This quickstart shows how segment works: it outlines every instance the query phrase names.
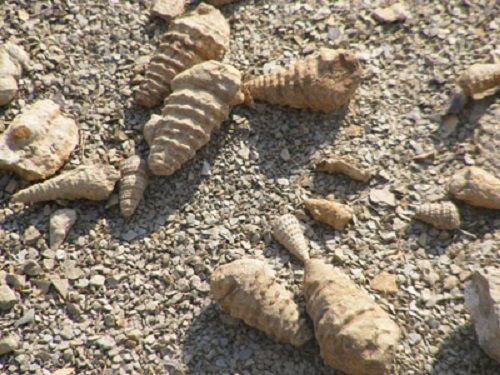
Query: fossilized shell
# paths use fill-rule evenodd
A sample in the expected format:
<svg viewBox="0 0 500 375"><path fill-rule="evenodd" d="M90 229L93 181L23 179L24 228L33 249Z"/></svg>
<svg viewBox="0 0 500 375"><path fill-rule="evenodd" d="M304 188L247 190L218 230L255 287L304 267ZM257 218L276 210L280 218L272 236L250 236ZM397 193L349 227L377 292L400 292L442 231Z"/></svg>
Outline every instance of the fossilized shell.
<svg viewBox="0 0 500 375"><path fill-rule="evenodd" d="M150 116L150 118L145 124L143 128L143 132L144 138L148 146L151 147L153 139L154 139L154 134L156 127L161 120L162 120L162 116L154 114Z"/></svg>
<svg viewBox="0 0 500 375"><path fill-rule="evenodd" d="M308 199L304 201L306 208L307 208L315 220L317 220L338 230L342 230L352 218L353 212L349 206L329 200L323 199Z"/></svg>
<svg viewBox="0 0 500 375"><path fill-rule="evenodd" d="M29 57L21 47L9 42L8 42L0 46L0 106L8 104L15 96L18 90L17 79L22 75L22 67L26 65L29 61Z"/></svg>
<svg viewBox="0 0 500 375"><path fill-rule="evenodd" d="M62 115L59 106L50 100L41 100L34 104L15 118L5 133L0 136L0 168L13 171L22 177L28 180L44 179L54 174L65 162L78 143L78 128L74 120Z"/></svg>
<svg viewBox="0 0 500 375"><path fill-rule="evenodd" d="M213 297L223 310L230 314L233 318L242 319L247 324L264 332L278 341L300 347L312 337L312 333L304 317L300 314L298 305L294 302L292 294L282 285L277 282L273 271L266 263L255 259L242 259L219 267L211 275L211 292Z"/></svg>
<svg viewBox="0 0 500 375"><path fill-rule="evenodd" d="M500 179L480 168L471 166L473 167L466 167L456 173L450 180L447 187L449 193L457 199L462 200L471 205L481 207L496 209L500 209Z"/></svg>
<svg viewBox="0 0 500 375"><path fill-rule="evenodd" d="M62 244L72 226L73 226L77 219L77 214L75 210L71 209L58 209L50 216L49 235L50 248L54 250L58 249Z"/></svg>
<svg viewBox="0 0 500 375"><path fill-rule="evenodd" d="M275 73L263 75L249 80L244 85L249 94L252 98L279 105L289 106L297 108L308 108L314 111L329 112L339 109L350 100L359 84L362 76L362 71L358 61L352 53L344 50L334 50L321 48L317 54L291 64L288 68L281 69Z"/></svg>
<svg viewBox="0 0 500 375"><path fill-rule="evenodd" d="M439 229L457 229L460 225L460 217L458 209L452 202L443 202L439 203L426 203L416 208L415 218L424 222L430 224Z"/></svg>
<svg viewBox="0 0 500 375"><path fill-rule="evenodd" d="M138 156L134 155L126 159L122 164L120 168L121 172L120 191L120 207L122 215L127 218L131 216L135 211L140 201L142 200L144 192L147 186L149 178L146 162Z"/></svg>
<svg viewBox="0 0 500 375"><path fill-rule="evenodd" d="M70 171L65 172L51 179L19 191L12 196L12 202L33 203L44 201L57 200L74 200L78 199L99 200L106 200L112 192L116 183L120 177L120 173L112 165L82 165Z"/></svg>
<svg viewBox="0 0 500 375"><path fill-rule="evenodd" d="M16 95L18 91L18 87L16 79L11 75L0 75L0 106L3 106L11 102Z"/></svg>
<svg viewBox="0 0 500 375"><path fill-rule="evenodd" d="M309 257L309 247L304 235L302 228L297 218L291 214L286 214L279 217L275 222L273 226L273 237L280 243L292 254L298 258L301 262L305 262Z"/></svg>
<svg viewBox="0 0 500 375"><path fill-rule="evenodd" d="M239 72L231 66L215 61L207 61L193 67L178 75L171 83L173 92L165 101L165 105L162 112L162 119L156 124L148 161L149 168L155 175L171 175L184 163L193 157L197 150L209 142L211 133L220 127L221 122L227 118L233 105L243 102L243 95L240 90L241 77Z"/></svg>
<svg viewBox="0 0 500 375"><path fill-rule="evenodd" d="M467 68L457 80L457 84L461 87L465 94L476 100L478 100L490 95L494 94L500 90L500 63L495 64L476 64Z"/></svg>
<svg viewBox="0 0 500 375"><path fill-rule="evenodd" d="M355 180L363 182L368 182L371 177L371 171L364 169L360 168L353 159L347 156L341 157L333 157L324 159L319 162L316 166L317 170L325 172L334 173L342 173Z"/></svg>
<svg viewBox="0 0 500 375"><path fill-rule="evenodd" d="M366 291L357 287L342 271L318 259L309 259L305 265L304 288L307 310L314 323L315 335L320 347L320 354L327 364L348 374L355 375L384 375L389 368L400 338L400 329L387 313L380 307L376 303Z"/></svg>
<svg viewBox="0 0 500 375"><path fill-rule="evenodd" d="M148 67L144 81L136 92L135 100L138 104L147 107L153 107L160 104L170 92L171 80L179 73L199 63L209 60L221 60L229 47L230 28L228 23L220 11L210 5L201 3L194 11L172 21L169 31L162 36L161 43L157 52L153 57Z"/></svg>

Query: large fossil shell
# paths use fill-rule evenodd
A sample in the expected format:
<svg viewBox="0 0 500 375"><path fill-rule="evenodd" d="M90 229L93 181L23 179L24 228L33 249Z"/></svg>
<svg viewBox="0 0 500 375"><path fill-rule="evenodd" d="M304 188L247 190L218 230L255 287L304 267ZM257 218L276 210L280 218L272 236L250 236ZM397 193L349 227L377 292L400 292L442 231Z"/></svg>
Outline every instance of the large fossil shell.
<svg viewBox="0 0 500 375"><path fill-rule="evenodd" d="M240 90L241 77L239 72L231 66L215 61L207 61L193 67L178 75L171 83L173 92L165 101L165 105L162 112L162 119L156 123L148 161L149 168L156 175L171 175L184 163L193 157L197 150L209 142L211 133L219 127L223 120L227 118L233 105L243 102L243 95Z"/></svg>
<svg viewBox="0 0 500 375"><path fill-rule="evenodd" d="M337 230L343 229L352 218L353 212L349 206L334 201L323 199L308 199L304 201L306 208L307 208L315 220L317 220L332 227Z"/></svg>
<svg viewBox="0 0 500 375"><path fill-rule="evenodd" d="M209 60L221 60L229 47L230 28L228 23L220 11L210 5L201 3L194 11L172 21L169 31L161 37L161 43L157 52L153 57L148 67L144 81L136 93L135 99L138 104L147 107L153 107L160 104L170 92L171 80L179 73L199 63Z"/></svg>
<svg viewBox="0 0 500 375"><path fill-rule="evenodd" d="M279 217L275 222L273 226L273 237L280 243L292 254L298 258L301 262L305 262L309 257L309 247L304 235L302 228L297 218L291 214L286 214Z"/></svg>
<svg viewBox="0 0 500 375"><path fill-rule="evenodd" d="M279 105L289 106L297 108L305 108L321 112L330 112L339 109L351 99L361 80L362 72L358 61L352 53L344 50L334 50L321 48L317 54L291 64L288 68L281 69L275 73L263 75L249 80L244 85L252 98Z"/></svg>
<svg viewBox="0 0 500 375"><path fill-rule="evenodd" d="M78 199L99 200L106 200L110 195L114 188L115 184L120 178L120 173L112 165L82 165L70 171L65 172L51 179L19 191L12 196L12 202L33 203L44 201L57 200L74 200Z"/></svg>
<svg viewBox="0 0 500 375"><path fill-rule="evenodd" d="M50 248L54 250L58 249L62 244L72 226L73 226L77 219L77 214L75 210L71 209L58 209L50 216L49 235Z"/></svg>
<svg viewBox="0 0 500 375"><path fill-rule="evenodd" d="M471 205L481 207L496 209L500 209L500 179L478 167L465 167L452 176L447 187L449 193L453 195L457 199L462 200Z"/></svg>
<svg viewBox="0 0 500 375"><path fill-rule="evenodd" d="M21 75L23 66L27 65L29 61L29 57L25 51L21 47L9 42L8 42L0 46L0 106L8 104L16 96L18 89L17 80Z"/></svg>
<svg viewBox="0 0 500 375"><path fill-rule="evenodd" d="M13 171L22 177L28 180L44 179L54 174L65 162L78 143L78 128L74 120L62 115L59 106L50 100L40 100L15 118L5 133L0 136L0 168Z"/></svg>
<svg viewBox="0 0 500 375"><path fill-rule="evenodd" d="M467 68L457 80L457 84L461 87L465 94L476 100L478 100L490 95L494 94L500 90L500 63L495 64L476 64Z"/></svg>
<svg viewBox="0 0 500 375"><path fill-rule="evenodd" d="M300 347L312 337L312 333L304 317L300 314L298 305L294 302L292 294L282 285L277 282L273 271L266 263L253 259L243 259L221 266L214 271L211 277L211 292L214 298L221 308L235 318L242 319L247 324L264 332L278 341Z"/></svg>
<svg viewBox="0 0 500 375"><path fill-rule="evenodd" d="M324 159L319 162L316 166L317 170L325 172L334 173L342 173L355 180L363 182L368 182L371 177L371 172L356 165L357 163L351 158L347 156L342 157L333 157Z"/></svg>
<svg viewBox="0 0 500 375"><path fill-rule="evenodd" d="M147 186L149 178L146 161L135 155L126 159L120 166L121 175L120 186L120 191L119 195L120 199L120 207L122 215L127 218L131 216L135 211L140 201L142 200L144 192Z"/></svg>
<svg viewBox="0 0 500 375"><path fill-rule="evenodd" d="M439 229L457 229L460 225L460 216L457 207L451 202L442 202L440 203L428 203L420 205L416 210L415 218L424 222L430 224Z"/></svg>
<svg viewBox="0 0 500 375"><path fill-rule="evenodd" d="M304 290L308 312L314 323L315 335L320 347L320 354L327 364L350 375L385 375L389 369L400 338L400 329L387 313L380 307L376 303L366 291L357 287L342 271L318 259L311 259L305 263Z"/></svg>

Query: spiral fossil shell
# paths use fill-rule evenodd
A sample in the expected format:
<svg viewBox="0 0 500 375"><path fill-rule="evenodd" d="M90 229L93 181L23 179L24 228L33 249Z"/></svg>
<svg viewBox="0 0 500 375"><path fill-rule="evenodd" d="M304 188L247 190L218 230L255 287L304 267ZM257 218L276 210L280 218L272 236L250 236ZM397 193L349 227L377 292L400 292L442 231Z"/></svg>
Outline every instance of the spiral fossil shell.
<svg viewBox="0 0 500 375"><path fill-rule="evenodd" d="M380 307L376 303L365 290L359 288L343 272L319 259L310 259L305 263L304 292L306 300L307 310L314 323L315 335L320 347L320 354L327 364L350 375L384 375L389 368L400 338L400 329L385 311Z"/></svg>
<svg viewBox="0 0 500 375"><path fill-rule="evenodd" d="M273 228L273 234L274 238L288 250L292 254L298 258L301 262L305 262L309 257L309 247L304 235L302 228L297 218L291 214L285 214L276 219Z"/></svg>
<svg viewBox="0 0 500 375"><path fill-rule="evenodd" d="M223 310L235 318L242 319L247 324L264 332L278 341L300 347L312 337L312 333L304 317L300 314L298 305L294 302L292 294L282 285L277 282L273 271L266 263L253 259L243 259L221 266L214 271L211 277L211 292L213 297Z"/></svg>
<svg viewBox="0 0 500 375"><path fill-rule="evenodd" d="M121 175L119 199L120 197L120 209L123 216L127 218L131 216L135 211L138 205L142 199L149 180L149 179L146 161L135 155L128 158L121 164L120 169Z"/></svg>
<svg viewBox="0 0 500 375"><path fill-rule="evenodd" d="M149 135L144 134L146 138L152 137L148 162L149 167L154 175L171 175L184 163L193 157L197 150L209 142L211 133L219 127L223 120L227 119L232 106L241 103L243 99L243 95L240 90L241 77L239 72L231 66L212 60L197 65L178 75L172 82L173 93L165 100L165 105L162 112L162 119L156 122L153 130L148 128Z"/></svg>
<svg viewBox="0 0 500 375"><path fill-rule="evenodd" d="M426 203L416 208L415 218L432 225L439 229L457 229L460 225L460 216L457 207L451 202L442 202L440 203Z"/></svg>
<svg viewBox="0 0 500 375"><path fill-rule="evenodd" d="M168 32L162 36L159 48L149 64L144 81L136 92L135 99L138 104L147 107L153 107L160 104L170 92L171 80L179 73L199 63L209 60L221 60L229 47L230 28L222 13L213 6L201 3L194 11L181 17L174 19Z"/></svg>
<svg viewBox="0 0 500 375"><path fill-rule="evenodd" d="M291 64L288 68L281 69L275 73L259 76L246 82L244 86L252 98L279 105L310 109L314 111L325 112L331 112L340 108L350 100L361 80L362 71L358 61L352 53L344 50L334 50L321 48L317 54Z"/></svg>
<svg viewBox="0 0 500 375"><path fill-rule="evenodd" d="M315 219L336 229L339 230L343 229L352 218L353 214L352 209L348 206L334 201L323 199L308 199L304 202L306 207L314 218Z"/></svg>
<svg viewBox="0 0 500 375"><path fill-rule="evenodd" d="M476 100L478 100L490 95L494 94L500 90L500 63L494 64L475 64L467 68L457 80L458 85L461 87L465 94Z"/></svg>

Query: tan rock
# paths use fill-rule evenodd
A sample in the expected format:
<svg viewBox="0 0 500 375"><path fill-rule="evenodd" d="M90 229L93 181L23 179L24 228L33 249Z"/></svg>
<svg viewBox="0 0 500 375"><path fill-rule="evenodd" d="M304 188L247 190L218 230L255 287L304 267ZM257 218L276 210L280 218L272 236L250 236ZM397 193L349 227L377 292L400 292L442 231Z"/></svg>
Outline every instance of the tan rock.
<svg viewBox="0 0 500 375"><path fill-rule="evenodd" d="M151 14L164 19L168 22L184 13L186 8L187 0L154 0L151 9Z"/></svg>
<svg viewBox="0 0 500 375"><path fill-rule="evenodd" d="M49 238L50 248L54 250L59 249L65 239L71 228L77 220L77 214L75 210L71 209L59 209L54 212L50 217L49 232Z"/></svg>
<svg viewBox="0 0 500 375"><path fill-rule="evenodd" d="M307 199L304 203L307 208L315 220L317 220L338 230L342 230L352 218L353 212L349 206L329 200L323 199Z"/></svg>
<svg viewBox="0 0 500 375"><path fill-rule="evenodd" d="M356 162L351 158L347 156L342 157L337 157L327 158L320 161L316 166L317 170L325 172L334 173L342 173L355 180L363 182L368 182L371 177L371 172L358 166Z"/></svg>
<svg viewBox="0 0 500 375"><path fill-rule="evenodd" d="M500 209L500 179L480 168L476 167L465 167L452 176L447 187L449 193L457 199L462 200L471 205L493 209Z"/></svg>
<svg viewBox="0 0 500 375"><path fill-rule="evenodd" d="M381 272L373 278L370 284L370 288L379 292L392 294L393 293L397 293L399 290L397 283L397 277L394 275L387 272Z"/></svg>
<svg viewBox="0 0 500 375"><path fill-rule="evenodd" d="M396 3L384 8L378 8L373 11L374 18L380 22L389 23L406 20L409 16L409 12L405 4L401 3Z"/></svg>

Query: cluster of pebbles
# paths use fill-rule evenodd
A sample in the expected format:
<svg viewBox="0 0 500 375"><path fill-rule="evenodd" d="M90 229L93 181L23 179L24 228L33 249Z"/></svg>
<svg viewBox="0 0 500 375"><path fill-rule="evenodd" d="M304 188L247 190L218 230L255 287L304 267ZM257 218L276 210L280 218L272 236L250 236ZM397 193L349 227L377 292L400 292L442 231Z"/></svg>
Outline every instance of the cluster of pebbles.
<svg viewBox="0 0 500 375"><path fill-rule="evenodd" d="M209 295L211 275L235 259L254 258L270 294L278 287L292 316L306 305L316 327L325 309L337 320L334 291L318 298L316 288L331 283L364 301L375 299L377 313L400 326L382 362L395 374L497 374L500 369L495 327L498 307L500 240L498 212L498 134L497 65L489 62L498 56L498 6L493 2L397 3L385 8L383 1L289 2L240 1L220 8L231 28L230 50L223 59L249 77L273 72L323 48L352 50L365 71L349 107L326 115L255 102L254 108L236 107L208 145L181 162L184 167L168 178L152 177L148 188L144 160L148 135L144 126L157 110L143 110L134 104L131 82L140 86L144 69L168 26L150 16L150 12L169 21L198 5L179 1L174 14L164 14L159 1L72 3L54 1L29 4L11 0L0 8L1 43L0 77L2 104L0 123L3 170L0 185L0 373L172 373L176 374L335 373L327 364L351 374L365 373L356 355L343 364L335 355L335 334L317 328L318 347L310 338L306 321L299 324L299 334L290 343L304 345L298 349L274 341L220 312ZM306 269L272 240L272 221L289 212L304 221L312 255L298 254ZM122 182L146 192L143 204L130 193L120 197L121 219L118 195L112 191L121 173L105 164L121 165ZM26 165L26 144L37 141L38 130L33 134L33 122L57 142L52 148L28 147L34 164ZM180 108L175 98L194 86L188 73L173 83L172 107ZM257 94L265 80L252 82L255 97L282 105L281 99L268 91ZM250 315L255 302L228 312L256 327ZM29 181L47 178L62 167L59 176L23 190ZM269 320L262 329L276 338L275 320ZM105 199L105 205L58 199ZM54 179L66 195L50 195ZM13 203L55 200L41 205L22 206ZM322 279L312 272L316 269L336 277ZM315 109L308 103L290 105ZM330 326L334 332L350 326ZM327 263L314 266L318 256ZM411 220L412 215L433 226ZM80 181L98 181L84 187Z"/></svg>

